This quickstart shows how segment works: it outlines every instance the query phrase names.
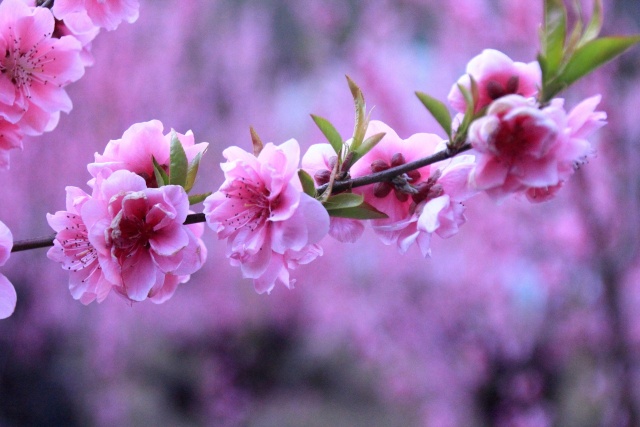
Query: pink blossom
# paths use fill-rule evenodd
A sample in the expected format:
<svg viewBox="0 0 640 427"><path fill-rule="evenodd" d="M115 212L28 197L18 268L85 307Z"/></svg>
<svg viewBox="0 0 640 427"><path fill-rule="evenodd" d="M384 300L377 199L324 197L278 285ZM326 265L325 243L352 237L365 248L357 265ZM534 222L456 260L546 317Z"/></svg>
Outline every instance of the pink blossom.
<svg viewBox="0 0 640 427"><path fill-rule="evenodd" d="M509 94L518 94L528 98L536 95L541 84L541 72L537 61L527 63L515 62L501 52L487 48L479 55L475 57L468 63L465 74L453 86L448 96L448 100L457 111L464 112L466 108L466 102L458 86L459 85L471 90L471 76L477 82L479 94L479 99L475 108L476 112L488 105L494 100Z"/></svg>
<svg viewBox="0 0 640 427"><path fill-rule="evenodd" d="M351 169L351 174L353 178L366 175L426 157L434 153L434 149L442 140L438 135L423 133L415 134L404 140L399 137L393 129L379 121L370 121L365 138L383 131L387 135L370 151L357 161ZM394 182L383 182L354 189L354 192L362 194L367 202L386 214L389 218L372 221L374 231L380 236L384 243L389 244L395 243L399 235L399 231L390 226L400 221L404 222L412 215L411 208L414 202L410 196L411 190L405 186L415 186L427 181L432 174L429 165L405 174Z"/></svg>
<svg viewBox="0 0 640 427"><path fill-rule="evenodd" d="M20 127L7 121L4 118L0 117L0 170L9 170L9 151L18 148L22 149L22 141L23 135Z"/></svg>
<svg viewBox="0 0 640 427"><path fill-rule="evenodd" d="M337 160L337 156L330 144L315 144L310 147L304 155L301 162L302 168L312 176L318 186L326 184L329 180L330 175ZM337 217L330 217L330 222L329 235L337 240L341 242L354 242L361 237L364 230L364 221Z"/></svg>
<svg viewBox="0 0 640 427"><path fill-rule="evenodd" d="M314 259L323 252L315 244L327 234L329 227L329 218L325 209L318 201L303 193L296 173L299 160L299 144L292 139L278 146L268 142L257 157L235 146L225 149L223 154L228 161L220 165L225 175L225 180L220 189L204 201L204 211L209 225L217 234L219 239L227 239L227 254L232 265L240 266L244 277L253 278L256 292L271 292L277 279L288 287L292 286L289 276L289 270Z"/></svg>
<svg viewBox="0 0 640 427"><path fill-rule="evenodd" d="M418 185L418 194L412 196L413 203L411 207L412 214L404 220L380 228L386 231L394 231L398 232L396 243L402 253L406 252L413 243L417 244L423 256L430 256L430 246L431 238L434 232L442 238L452 237L466 221L463 203L478 192L468 186L468 176L476 162L473 155L458 155L452 159L431 165L432 173L430 179ZM445 149L443 143L435 150Z"/></svg>
<svg viewBox="0 0 640 427"><path fill-rule="evenodd" d="M500 200L514 192L526 192L530 200L543 201L553 196L562 184L587 157L594 153L585 137L604 124L605 113L594 112L595 107L599 101L598 97L589 98L581 103L567 116L562 99L555 99L542 109L538 108L534 101L518 95L509 95L494 102L489 108L486 116L475 121L471 126L469 132L469 141L479 154L477 165L470 175L470 184L479 190L484 190L495 199Z"/></svg>
<svg viewBox="0 0 640 427"><path fill-rule="evenodd" d="M12 123L18 123L26 135L35 135L51 130L57 125L60 111L69 112L72 107L71 101L64 89L66 85L79 79L85 71L80 56L81 45L73 36L64 36L60 38L52 38L54 27L54 18L49 9L38 7L30 7L18 0L5 0L0 5L0 50L7 53L0 58L0 115Z"/></svg>
<svg viewBox="0 0 640 427"><path fill-rule="evenodd" d="M105 168L111 171L122 170L128 170L142 176L145 180L148 187L157 187L153 166L152 157L168 172L170 157L170 146L172 133L163 134L163 124L157 120L152 121L134 124L125 131L121 139L112 140L108 143L103 154L95 153L95 162L88 165L88 169L92 176L96 177ZM198 153L204 153L209 143L202 143L194 144L193 132L189 131L185 134L176 133L190 162Z"/></svg>
<svg viewBox="0 0 640 427"><path fill-rule="evenodd" d="M71 14L85 11L95 26L104 28L108 30L115 30L123 20L132 23L137 20L139 13L139 4L138 0L56 0L52 8L52 10L57 19L65 20Z"/></svg>
<svg viewBox="0 0 640 427"><path fill-rule="evenodd" d="M98 176L92 196L88 196L80 190L73 188L68 189L67 210L48 217L51 226L58 232L55 245L49 252L49 257L63 263L63 267L73 271L70 281L72 295L86 304L94 300L102 301L112 288L119 294L132 301L141 301L148 298L155 302L166 301L173 293L178 283L188 280L188 276L200 268L206 256L206 250L198 237L202 232L202 228L182 225L188 213L188 198L182 187L170 185L159 188L147 188L143 179L132 172L121 170L109 175L106 171Z"/></svg>
<svg viewBox="0 0 640 427"><path fill-rule="evenodd" d="M0 274L0 319L4 319L10 316L14 312L17 300L15 289L9 280L4 275ZM12 234L8 227L0 220L0 266L4 265L10 257L11 250L13 246L13 239Z"/></svg>
<svg viewBox="0 0 640 427"><path fill-rule="evenodd" d="M63 269L68 270L70 274L69 289L74 299L79 300L84 304L88 304L95 300L101 302L106 298L114 284L105 277L100 264L97 251L89 239L87 228L81 216L81 210L83 206L91 197L79 188L68 186L66 190L66 211L59 211L52 215L47 213L47 221L57 234L54 240L54 245L47 253L48 258L61 264Z"/></svg>

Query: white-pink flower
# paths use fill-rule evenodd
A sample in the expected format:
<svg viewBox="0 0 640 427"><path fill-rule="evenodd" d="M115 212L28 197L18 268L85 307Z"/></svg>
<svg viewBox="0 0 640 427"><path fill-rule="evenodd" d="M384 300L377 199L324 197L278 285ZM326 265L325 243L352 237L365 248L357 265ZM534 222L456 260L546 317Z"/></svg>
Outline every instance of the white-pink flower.
<svg viewBox="0 0 640 427"><path fill-rule="evenodd" d="M150 188L157 187L152 160L153 157L165 171L169 171L170 153L170 147L172 132L163 135L163 125L158 119L146 122L134 124L125 131L121 139L110 140L102 154L95 153L95 162L88 165L88 170L95 179L104 168L110 171L125 170L133 172L143 177ZM193 132L189 131L185 134L175 133L184 149L189 162L199 153L204 153L209 143L194 143Z"/></svg>
<svg viewBox="0 0 640 427"><path fill-rule="evenodd" d="M457 85L460 85L471 91L471 76L475 80L478 86L479 99L475 107L475 113L495 100L510 94L518 94L528 98L536 95L541 84L541 71L537 61L527 63L515 62L501 52L491 49L486 49L479 55L475 57L468 63L465 74L453 85L447 99L457 111L462 112L466 111L466 101Z"/></svg>
<svg viewBox="0 0 640 427"><path fill-rule="evenodd" d="M217 234L219 239L227 239L227 253L232 265L239 265L245 278L253 278L257 293L271 292L277 279L289 288L293 284L289 279L289 270L300 264L306 264L322 253L316 244L327 234L329 227L329 218L326 210L318 201L303 193L297 174L300 151L297 141L291 139L278 146L268 142L257 157L235 146L225 149L223 155L228 161L220 165L225 175L225 180L220 189L204 201L204 211L208 224Z"/></svg>
<svg viewBox="0 0 640 427"><path fill-rule="evenodd" d="M29 7L19 0L4 0L0 5L0 51L5 52L0 58L0 116L12 123L18 123L26 135L36 135L53 129L58 123L60 111L69 112L72 107L71 101L64 89L66 85L79 79L85 71L80 56L81 45L73 36L66 36L59 38L51 38L54 31L54 18L49 9L38 7Z"/></svg>
<svg viewBox="0 0 640 427"><path fill-rule="evenodd" d="M71 14L85 11L95 26L104 28L108 30L115 30L123 20L132 23L137 20L139 13L139 4L138 0L55 0L52 10L57 19L64 20Z"/></svg>
<svg viewBox="0 0 640 427"><path fill-rule="evenodd" d="M563 107L563 99L553 99L547 107L539 108L533 99L528 99L518 95L509 95L494 101L489 108L486 116L474 121L469 130L469 141L479 154L477 164L470 176L470 184L477 189L486 191L491 197L500 200L515 192L525 192L531 200L541 201L546 200L554 195L563 183L593 152L590 143L583 138L604 124L605 113L593 111L599 101L598 97L589 98L578 106L568 116Z"/></svg>
<svg viewBox="0 0 640 427"><path fill-rule="evenodd" d="M0 274L0 319L4 319L10 316L14 312L17 300L15 289L9 280L4 275ZM4 265L10 257L11 250L13 246L13 239L12 234L8 227L0 220L0 266Z"/></svg>
<svg viewBox="0 0 640 427"><path fill-rule="evenodd" d="M367 202L382 212L388 215L386 219L372 220L373 229L381 238L385 244L392 244L396 242L400 231L392 225L407 220L413 214L412 207L415 203L411 196L411 187L427 182L431 176L431 166L425 166L405 174L392 181L386 181L354 189L354 192L362 194ZM384 138L370 151L357 161L351 169L351 177L358 177L381 171L426 157L434 153L435 148L441 143L442 139L434 134L421 133L415 134L404 140L399 137L395 131L382 122L373 120L369 124L365 138L381 132L385 133Z"/></svg>
<svg viewBox="0 0 640 427"><path fill-rule="evenodd" d="M302 169L308 173L314 178L316 185L320 186L329 182L330 175L337 160L337 156L330 144L324 143L322 144L315 144L310 147L304 155L301 162ZM336 217L330 217L330 222L329 235L337 240L341 242L355 242L362 234L364 230L364 221L352 219Z"/></svg>
<svg viewBox="0 0 640 427"><path fill-rule="evenodd" d="M182 187L170 185L159 188L147 188L143 178L125 169L110 174L106 171L98 176L91 197L75 188L68 189L67 210L47 216L51 226L58 232L54 248L49 251L49 257L62 263L64 268L71 270L70 288L74 297L86 304L94 300L102 301L112 288L119 294L132 301L141 301L148 298L155 302L162 302L172 295L178 283L188 280L188 276L200 268L206 256L206 251L199 237L203 228L183 225L189 209L188 197Z"/></svg>

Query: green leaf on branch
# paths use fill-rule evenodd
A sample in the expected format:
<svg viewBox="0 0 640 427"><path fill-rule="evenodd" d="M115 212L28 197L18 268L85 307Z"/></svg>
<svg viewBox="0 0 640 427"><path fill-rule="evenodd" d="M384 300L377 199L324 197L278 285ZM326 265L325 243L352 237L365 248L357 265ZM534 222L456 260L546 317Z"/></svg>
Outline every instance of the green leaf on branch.
<svg viewBox="0 0 640 427"><path fill-rule="evenodd" d="M558 92L624 52L635 44L640 42L640 35L635 36L621 37L605 37L596 39L588 42L576 50L560 73L556 80L552 81L550 85L552 91ZM547 97L552 96L547 93Z"/></svg>
<svg viewBox="0 0 640 427"><path fill-rule="evenodd" d="M362 195L351 193L341 193L329 197L323 204L328 211L358 207L363 203L364 199Z"/></svg>
<svg viewBox="0 0 640 427"><path fill-rule="evenodd" d="M567 14L566 9L562 0L544 0L544 19L543 26L541 30L541 41L542 51L541 55L544 59L544 66L540 65L543 72L543 82L550 80L555 76L562 63L564 56L564 51L567 27Z"/></svg>
<svg viewBox="0 0 640 427"><path fill-rule="evenodd" d="M168 184L169 180L168 176L162 167L157 161L154 156L152 156L152 160L154 169L154 174L158 188Z"/></svg>
<svg viewBox="0 0 640 427"><path fill-rule="evenodd" d="M422 92L417 91L416 94L419 99L444 130L449 138L451 138L451 127L452 119L449 111L445 104L438 100Z"/></svg>
<svg viewBox="0 0 640 427"><path fill-rule="evenodd" d="M342 149L343 143L342 137L332 124L327 120L319 116L311 114L313 120L324 135L327 139L334 150L339 157Z"/></svg>
<svg viewBox="0 0 640 427"><path fill-rule="evenodd" d="M191 195L188 198L190 206L201 202L205 200L208 196L212 194L212 192L208 192L206 193Z"/></svg>
<svg viewBox="0 0 640 427"><path fill-rule="evenodd" d="M368 125L368 119L365 114L366 106L363 94L361 90L353 80L348 76L346 76L350 90L354 99L355 109L355 121L353 137L351 145L351 150L356 150L364 140L364 136Z"/></svg>
<svg viewBox="0 0 640 427"><path fill-rule="evenodd" d="M317 194L315 186L315 182L311 175L302 169L298 169L298 174L304 193L310 196L315 198Z"/></svg>
<svg viewBox="0 0 640 427"><path fill-rule="evenodd" d="M355 219L365 220L374 219L383 219L388 218L388 215L378 210L370 204L364 202L360 205L355 207L338 209L328 210L329 215L333 217L337 217Z"/></svg>
<svg viewBox="0 0 640 427"><path fill-rule="evenodd" d="M186 179L187 177L188 161L183 147L174 130L171 137L170 151L169 185L179 185L185 187Z"/></svg>
<svg viewBox="0 0 640 427"><path fill-rule="evenodd" d="M187 171L186 181L184 188L187 193L193 188L199 167L199 164L201 160L203 152L198 152L189 164Z"/></svg>
<svg viewBox="0 0 640 427"><path fill-rule="evenodd" d="M384 137L387 133L382 132L373 135L366 139L356 151L353 151L355 157L351 160L351 164L354 164L357 160L361 158L378 144Z"/></svg>

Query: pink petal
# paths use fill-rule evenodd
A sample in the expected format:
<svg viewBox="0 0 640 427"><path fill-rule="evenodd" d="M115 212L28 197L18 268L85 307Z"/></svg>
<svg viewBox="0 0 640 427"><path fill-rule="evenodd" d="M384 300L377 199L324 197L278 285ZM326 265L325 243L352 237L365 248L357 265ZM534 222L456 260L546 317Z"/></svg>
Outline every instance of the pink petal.
<svg viewBox="0 0 640 427"><path fill-rule="evenodd" d="M14 288L11 283L4 275L0 274L0 319L4 319L10 316L14 312L17 300L17 296Z"/></svg>

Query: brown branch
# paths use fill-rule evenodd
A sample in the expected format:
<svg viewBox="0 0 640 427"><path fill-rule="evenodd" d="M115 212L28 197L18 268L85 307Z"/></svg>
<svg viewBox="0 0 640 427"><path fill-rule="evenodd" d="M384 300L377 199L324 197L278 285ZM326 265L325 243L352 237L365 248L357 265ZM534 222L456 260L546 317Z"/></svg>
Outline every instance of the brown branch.
<svg viewBox="0 0 640 427"><path fill-rule="evenodd" d="M331 192L338 192L379 182L388 181L401 174L406 173L437 162L451 158L460 153L468 150L472 147L468 142L455 151L448 148L432 155L412 162L407 163L365 176L347 180L334 182ZM317 193L322 194L326 189L329 184L325 184L317 188Z"/></svg>
<svg viewBox="0 0 640 427"><path fill-rule="evenodd" d="M446 149L424 158L379 172L349 180L337 181L333 184L332 192L338 192L378 182L389 181L395 177L411 171L452 157L471 148L470 144L465 144L456 150ZM15 241L11 252L16 252L53 246L53 242L55 238L55 234L52 235L36 238ZM197 213L188 215L184 223L185 225L204 222L206 221L204 213ZM317 193L321 194L327 189L328 183L317 188Z"/></svg>

